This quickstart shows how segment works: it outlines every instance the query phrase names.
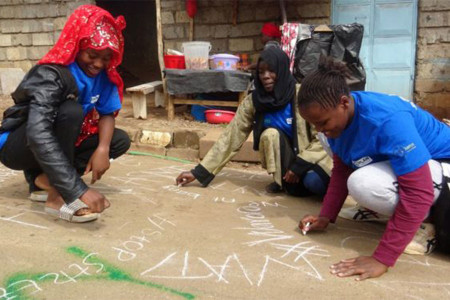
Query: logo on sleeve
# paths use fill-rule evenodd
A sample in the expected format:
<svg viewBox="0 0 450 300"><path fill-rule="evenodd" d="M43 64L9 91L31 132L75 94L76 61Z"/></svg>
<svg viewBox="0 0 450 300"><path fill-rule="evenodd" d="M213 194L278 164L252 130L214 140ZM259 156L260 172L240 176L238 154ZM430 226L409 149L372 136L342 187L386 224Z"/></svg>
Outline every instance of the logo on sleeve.
<svg viewBox="0 0 450 300"><path fill-rule="evenodd" d="M98 100L100 96L101 95L95 95L97 96L92 96L90 102L91 104L95 104Z"/></svg>
<svg viewBox="0 0 450 300"><path fill-rule="evenodd" d="M370 156L366 156L354 161L351 162L357 167L360 168L365 166L371 163L373 160Z"/></svg>
<svg viewBox="0 0 450 300"><path fill-rule="evenodd" d="M405 147L404 148L405 152L409 152L415 149L416 147L417 146L413 143L410 144Z"/></svg>
<svg viewBox="0 0 450 300"><path fill-rule="evenodd" d="M410 152L416 148L416 145L414 143L410 143L409 145L402 147L404 146L398 146L394 148L394 154L400 157L404 157L406 154L406 153Z"/></svg>

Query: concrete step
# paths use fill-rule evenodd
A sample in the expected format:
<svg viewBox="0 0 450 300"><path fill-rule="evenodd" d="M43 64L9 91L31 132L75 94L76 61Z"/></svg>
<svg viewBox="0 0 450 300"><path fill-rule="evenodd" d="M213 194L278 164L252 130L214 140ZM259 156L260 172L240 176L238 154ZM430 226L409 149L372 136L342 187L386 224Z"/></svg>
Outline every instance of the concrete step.
<svg viewBox="0 0 450 300"><path fill-rule="evenodd" d="M191 161L196 162L203 158L217 140L224 129L222 128L213 128L208 131L204 130L184 128L180 128L173 130L166 130L146 128L140 128L131 124L126 124L119 122L118 127L126 131L132 141L131 150L151 153L157 155L170 156ZM238 153L232 160L240 162L259 162L259 153L253 150L253 134L251 134Z"/></svg>
<svg viewBox="0 0 450 300"><path fill-rule="evenodd" d="M258 152L253 150L253 134L252 132L240 150L232 159L232 161L249 162L259 162L260 160ZM200 139L200 143L199 150L200 159L202 159L217 140L224 129L213 129L209 131L205 136Z"/></svg>

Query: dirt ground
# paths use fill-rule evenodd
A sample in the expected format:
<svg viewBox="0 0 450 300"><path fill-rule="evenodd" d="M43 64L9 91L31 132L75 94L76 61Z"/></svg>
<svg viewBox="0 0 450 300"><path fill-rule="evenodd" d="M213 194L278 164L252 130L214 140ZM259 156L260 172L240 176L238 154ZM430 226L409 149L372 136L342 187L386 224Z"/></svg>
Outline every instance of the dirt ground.
<svg viewBox="0 0 450 300"><path fill-rule="evenodd" d="M298 220L307 213L318 213L321 201L315 197L299 199L282 194L275 196L265 194L264 187L272 180L257 164L231 163L220 174L207 189L196 183L180 188L174 185L175 177L183 170L191 169L194 165L143 156L125 155L112 163L112 167L100 182L92 186L106 195L113 205L96 221L85 224L74 224L52 218L44 212L44 204L28 200L27 188L21 172L11 171L0 165L0 299L271 299L445 299L450 297L450 257L437 253L427 256L402 255L395 267L381 278L357 282L350 278L343 279L330 275L328 267L340 259L371 254L384 230L384 223L358 223L341 219L324 233L313 233L303 236L297 228ZM204 130L220 126L189 121L180 112L174 122L167 122L164 109L149 109L149 120L133 120L130 103L126 101L117 123L154 129L185 128ZM0 112L12 104L10 98L2 97L0 101Z"/></svg>
<svg viewBox="0 0 450 300"><path fill-rule="evenodd" d="M298 219L305 214L319 212L320 200L314 197L299 199L282 194L275 197L264 193L264 187L272 179L263 172L225 168L207 189L195 183L180 188L174 185L174 178L183 170L191 169L192 165L143 156L126 155L114 161L108 173L93 187L105 194L113 205L96 221L84 224L75 224L56 219L44 213L44 204L30 201L22 174L0 166L0 254L0 299L257 299L447 299L450 293L450 258L437 253L427 256L402 255L396 266L381 278L357 282L350 278L338 278L329 274L329 265L344 258L372 254L385 225L376 223L357 223L341 219L324 233L313 233L303 236L297 228Z"/></svg>

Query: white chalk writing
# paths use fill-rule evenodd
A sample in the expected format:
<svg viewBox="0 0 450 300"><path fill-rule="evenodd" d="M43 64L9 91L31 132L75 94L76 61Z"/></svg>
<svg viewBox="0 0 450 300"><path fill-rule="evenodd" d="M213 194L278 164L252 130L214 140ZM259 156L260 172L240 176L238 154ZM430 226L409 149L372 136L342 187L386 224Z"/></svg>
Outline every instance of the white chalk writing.
<svg viewBox="0 0 450 300"><path fill-rule="evenodd" d="M111 248L116 252L118 261L129 261L135 259L137 255L137 252L143 250L146 244L150 244L151 241L149 239L153 237L162 235L162 231L164 231L167 224L174 227L176 226L174 223L156 214L152 216L147 218L148 222L158 229L150 228L145 228L141 230L139 235L133 235L129 237L126 241L121 242L119 246Z"/></svg>
<svg viewBox="0 0 450 300"><path fill-rule="evenodd" d="M196 199L201 196L200 194L191 192L188 192L181 189L177 186L173 185L165 185L167 186L163 186L162 189L167 190L171 192L175 193L179 195L183 195L191 198Z"/></svg>

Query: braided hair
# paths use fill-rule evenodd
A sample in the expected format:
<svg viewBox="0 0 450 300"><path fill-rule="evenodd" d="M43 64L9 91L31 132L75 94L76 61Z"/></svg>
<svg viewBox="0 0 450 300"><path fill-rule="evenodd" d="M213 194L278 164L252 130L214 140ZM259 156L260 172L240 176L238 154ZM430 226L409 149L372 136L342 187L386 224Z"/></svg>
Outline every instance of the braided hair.
<svg viewBox="0 0 450 300"><path fill-rule="evenodd" d="M331 57L322 56L319 61L318 69L308 75L302 80L300 89L297 100L300 108L305 108L314 103L319 104L322 108L327 109L336 107L342 95L350 95L350 90L345 78L350 78L350 71L344 63L335 60Z"/></svg>

